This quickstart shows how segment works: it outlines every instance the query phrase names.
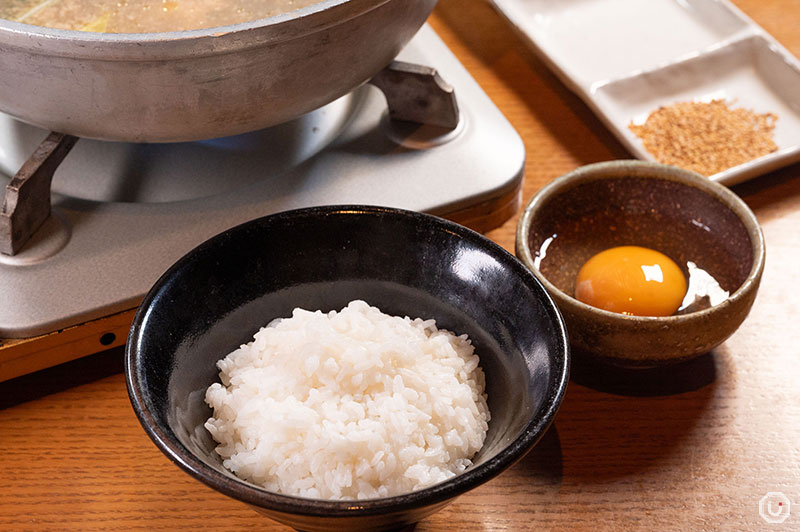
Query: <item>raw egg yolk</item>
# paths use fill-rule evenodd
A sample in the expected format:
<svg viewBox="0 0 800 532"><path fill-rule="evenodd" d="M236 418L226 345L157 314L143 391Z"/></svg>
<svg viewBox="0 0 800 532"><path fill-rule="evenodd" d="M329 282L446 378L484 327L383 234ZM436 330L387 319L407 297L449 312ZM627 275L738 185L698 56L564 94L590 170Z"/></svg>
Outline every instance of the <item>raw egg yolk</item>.
<svg viewBox="0 0 800 532"><path fill-rule="evenodd" d="M586 262L579 271L576 285L575 296L578 300L604 310L630 315L645 316L670 316L679 308L686 293L687 287L685 276L677 264L664 254L654 250L637 246L622 246L608 249L595 255Z"/></svg>

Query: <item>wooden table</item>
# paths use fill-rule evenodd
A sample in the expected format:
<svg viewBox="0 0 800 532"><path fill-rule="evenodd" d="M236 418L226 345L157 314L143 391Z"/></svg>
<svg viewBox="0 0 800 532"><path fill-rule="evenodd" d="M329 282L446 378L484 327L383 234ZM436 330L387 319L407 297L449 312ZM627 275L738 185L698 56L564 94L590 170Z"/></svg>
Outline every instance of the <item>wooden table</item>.
<svg viewBox="0 0 800 532"><path fill-rule="evenodd" d="M768 248L766 269L760 293L748 321L725 344L690 364L654 373L632 374L575 364L568 393L553 428L530 454L511 469L417 526L417 532L453 530L509 531L530 530L800 530L800 296L795 291L800 284L800 164L734 187L762 222ZM200 484L171 464L147 438L130 408L122 372L121 352L116 350L0 384L0 530L289 530ZM523 44L484 0L441 0L430 22L522 135L528 154L523 194L526 201L547 181L582 164L629 156L597 119ZM795 0L740 0L735 2L798 57L800 53L800 4ZM759 517L759 500L769 492L783 492L795 506L787 522L769 525ZM488 235L512 251L516 218Z"/></svg>

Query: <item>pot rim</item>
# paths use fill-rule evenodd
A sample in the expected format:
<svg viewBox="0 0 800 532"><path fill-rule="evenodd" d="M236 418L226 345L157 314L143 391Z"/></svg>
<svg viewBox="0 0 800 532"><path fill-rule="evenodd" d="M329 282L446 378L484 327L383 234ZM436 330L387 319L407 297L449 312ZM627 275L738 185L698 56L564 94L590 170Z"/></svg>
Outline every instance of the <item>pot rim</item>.
<svg viewBox="0 0 800 532"><path fill-rule="evenodd" d="M323 0L309 6L275 16L224 26L182 31L139 33L104 33L57 29L0 19L0 51L6 48L23 49L33 54L109 61L152 60L169 60L187 57L193 58L230 53L245 49L293 40L347 22L393 0Z"/></svg>

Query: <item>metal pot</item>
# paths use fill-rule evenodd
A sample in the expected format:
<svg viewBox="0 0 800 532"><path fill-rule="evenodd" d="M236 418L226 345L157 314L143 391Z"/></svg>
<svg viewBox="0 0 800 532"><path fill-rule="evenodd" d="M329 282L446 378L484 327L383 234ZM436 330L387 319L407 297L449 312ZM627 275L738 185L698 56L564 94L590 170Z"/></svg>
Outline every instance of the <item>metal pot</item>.
<svg viewBox="0 0 800 532"><path fill-rule="evenodd" d="M138 34L108 34L58 30L0 20L0 110L39 127L84 137L131 142L163 142L197 140L231 135L268 127L291 119L329 103L368 80L390 62L427 19L437 0L328 0L285 15L230 26L181 32Z"/></svg>

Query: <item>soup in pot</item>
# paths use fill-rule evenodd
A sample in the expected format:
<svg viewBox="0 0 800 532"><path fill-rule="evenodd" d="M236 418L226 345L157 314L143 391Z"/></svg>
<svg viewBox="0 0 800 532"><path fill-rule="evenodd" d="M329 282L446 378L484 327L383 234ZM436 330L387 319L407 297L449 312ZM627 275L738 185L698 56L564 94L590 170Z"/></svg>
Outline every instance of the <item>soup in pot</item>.
<svg viewBox="0 0 800 532"><path fill-rule="evenodd" d="M96 32L121 33L137 33L178 31L223 26L274 16L317 3L322 0L98 0L94 1L80 0L12 0L0 3L0 18L29 24L62 29Z"/></svg>

